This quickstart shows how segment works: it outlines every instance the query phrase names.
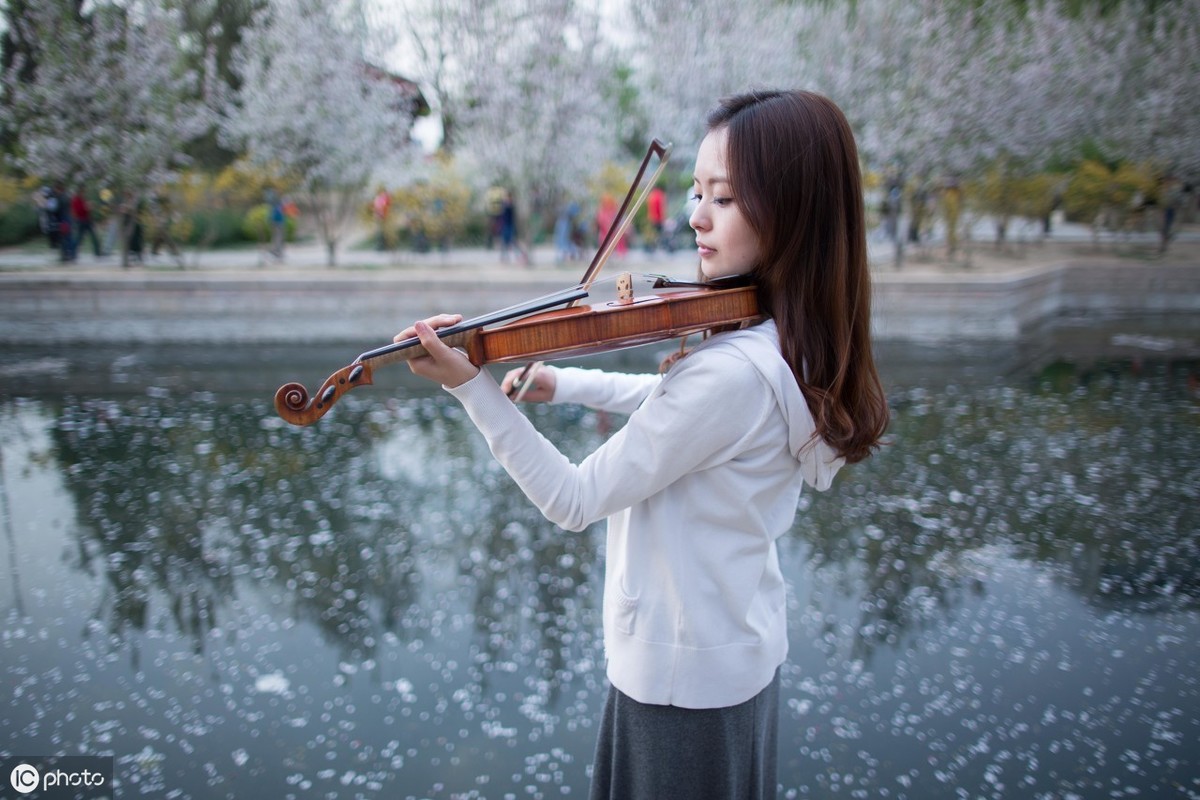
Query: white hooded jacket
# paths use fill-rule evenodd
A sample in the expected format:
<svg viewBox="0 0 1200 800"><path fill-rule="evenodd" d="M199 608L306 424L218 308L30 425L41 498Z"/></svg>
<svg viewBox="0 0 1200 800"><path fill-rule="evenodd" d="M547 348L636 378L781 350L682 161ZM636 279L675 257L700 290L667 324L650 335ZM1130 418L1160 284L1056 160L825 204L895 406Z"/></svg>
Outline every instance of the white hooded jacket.
<svg viewBox="0 0 1200 800"><path fill-rule="evenodd" d="M775 325L769 321L744 330L712 336L677 363L666 375L625 375L573 368L556 369L555 403L573 402L631 415L624 426L577 466L572 464L509 402L486 371L452 391L484 435L494 455L549 520L569 530L581 530L599 519L608 518L603 619L609 678L613 685L638 702L694 708L726 707L746 701L766 687L787 655L785 584L779 567L775 542L792 524L803 483L826 490L843 462L815 433L813 418L780 351Z"/></svg>

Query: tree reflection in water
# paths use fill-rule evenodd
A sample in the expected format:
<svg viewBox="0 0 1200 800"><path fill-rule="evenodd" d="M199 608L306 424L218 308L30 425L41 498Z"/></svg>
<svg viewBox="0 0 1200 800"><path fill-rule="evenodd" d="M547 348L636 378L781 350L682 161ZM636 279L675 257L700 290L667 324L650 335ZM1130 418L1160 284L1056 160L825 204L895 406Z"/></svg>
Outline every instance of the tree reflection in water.
<svg viewBox="0 0 1200 800"><path fill-rule="evenodd" d="M176 735L195 749L187 730L218 730L250 776L203 774L193 758L172 759L164 784L199 797L217 785L281 796L356 776L343 796L497 796L582 791L602 685L599 603L602 530L566 535L543 520L494 462L458 407L440 395L394 401L349 397L315 427L293 429L276 420L264 403L228 402L211 393L177 397L153 389L137 399L68 398L48 416L48 451L35 456L59 470L77 518L68 532L72 581L92 582L92 605L82 633L109 656L125 652L133 676L162 673L140 662L147 636L165 636L210 670L229 698L224 710L196 712ZM1030 687L1063 685L1051 668L1082 684L1107 686L1119 663L1088 663L1089 649L1140 618L1159 648L1150 675L1196 673L1200 460L1188 364L1141 374L1115 362L1083 371L1057 364L1024 384L947 385L894 381L890 442L876 457L845 472L828 494L805 494L795 528L779 545L793 590L792 655L784 674L782 780L785 797L845 790L848 796L954 797L956 785L973 795L1006 797L1001 776L1033 797L1066 787L1085 796L1116 779L1151 794L1197 767L1183 749L1197 731L1200 701L1195 681L1176 676L1172 700L1139 697L1143 720L1119 697L1056 699ZM533 408L539 427L577 461L608 435L604 419L579 408ZM999 725L1010 741L1000 758L974 732ZM1127 730L1100 748L1084 746L1110 735L1084 719L1119 720ZM149 695L188 692L182 667ZM20 431L9 403L0 418L6 448ZM33 619L17 583L9 622ZM6 533L12 564L24 557L18 531ZM1082 644L1040 639L1066 625ZM89 739L77 732L56 735L66 746ZM137 732L124 730L115 740L129 751ZM77 653L83 674L104 672ZM243 728L221 721L233 712Z"/></svg>
<svg viewBox="0 0 1200 800"><path fill-rule="evenodd" d="M966 391L950 386L937 396L922 386L899 391L890 398L893 416L886 447L825 495L806 495L794 535L811 547L807 557L815 570L833 565L842 577L844 592L859 599L857 618L851 623L852 657L864 658L881 642L894 646L906 632L936 624L962 598L983 594L988 582L987 561L978 554L998 551L1008 558L1034 562L1093 604L1121 605L1138 612L1195 608L1200 601L1200 503L1200 464L1194 414L1198 402L1188 384L1188 364L1147 379L1130 372L1127 365L1112 363L1078 373L1069 365L1053 364L1024 387L999 385Z"/></svg>
<svg viewBox="0 0 1200 800"><path fill-rule="evenodd" d="M561 651L561 617L582 600L578 588L595 559L590 538L559 535L509 487L442 402L426 399L391 412L352 403L321 427L293 428L244 406L222 407L210 397L192 398L182 416L175 401L87 401L65 406L54 432L58 456L71 474L70 490L80 510L79 566L104 577L106 592L94 619L110 634L146 629L150 596L161 596L178 633L191 640L198 654L236 591L235 577L248 576L259 588L269 584L288 597L294 618L314 625L346 659L370 660L384 632L408 638L417 624L409 616L422 584L448 564L476 585L475 621L486 662L498 660L516 645L518 632L545 637L536 650L556 659ZM412 467L396 480L397 467L377 457L396 436L402 439L401 459ZM562 667L548 664L548 677Z"/></svg>

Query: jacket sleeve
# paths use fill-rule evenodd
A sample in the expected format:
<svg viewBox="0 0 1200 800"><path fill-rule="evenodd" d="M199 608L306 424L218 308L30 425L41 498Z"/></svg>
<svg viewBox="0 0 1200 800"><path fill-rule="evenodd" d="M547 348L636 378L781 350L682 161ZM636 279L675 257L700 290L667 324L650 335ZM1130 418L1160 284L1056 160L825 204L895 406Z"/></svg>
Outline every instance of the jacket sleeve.
<svg viewBox="0 0 1200 800"><path fill-rule="evenodd" d="M487 370L452 391L486 439L493 454L524 492L551 522L569 530L582 530L590 524L654 495L687 473L718 464L736 456L744 446L743 442L769 412L774 397L757 371L742 357L714 351L701 358L698 353L679 363L621 429L577 466L561 454L503 394ZM721 399L736 398L736 413L729 413L730 404Z"/></svg>
<svg viewBox="0 0 1200 800"><path fill-rule="evenodd" d="M592 369L550 367L556 374L556 389L553 403L558 404L574 403L609 412L631 414L661 382L661 376L657 374L616 373Z"/></svg>

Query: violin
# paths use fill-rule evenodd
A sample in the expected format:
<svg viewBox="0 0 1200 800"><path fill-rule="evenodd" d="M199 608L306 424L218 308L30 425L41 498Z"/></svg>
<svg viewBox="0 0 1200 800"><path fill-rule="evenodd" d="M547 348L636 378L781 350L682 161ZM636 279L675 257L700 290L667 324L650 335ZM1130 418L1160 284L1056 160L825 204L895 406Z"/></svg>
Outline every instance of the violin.
<svg viewBox="0 0 1200 800"><path fill-rule="evenodd" d="M677 281L663 276L626 274L598 283L596 273L625 233L637 207L645 200L649 188L633 199L652 156L658 155L658 168L647 185L651 187L665 165L670 147L654 140L612 225L579 285L437 330L438 337L449 346L462 349L476 366L492 363L568 358L626 348L760 320L757 287L741 276L710 282ZM371 384L375 368L428 354L415 337L365 352L329 377L312 396L301 383L286 383L276 391L274 403L279 416L293 425L310 425L325 415L341 397L353 389ZM598 294L600 301L580 306L580 301ZM612 283L611 299L604 300L604 289Z"/></svg>
<svg viewBox="0 0 1200 800"><path fill-rule="evenodd" d="M449 346L463 349L470 361L478 366L490 363L558 359L600 353L684 336L716 328L761 320L755 286L731 279L711 284L676 281L660 276L623 274L616 279L616 300L598 304L578 305L521 316L530 308L574 301L588 293L581 287L535 300L517 310L509 309L437 330L437 336ZM355 388L371 384L375 368L427 354L415 337L363 353L349 365L330 375L311 400L303 384L289 383L280 387L275 396L276 412L293 425L309 425L322 417L343 395ZM521 318L492 328L485 327L510 315ZM638 282L653 290L641 295L633 289Z"/></svg>

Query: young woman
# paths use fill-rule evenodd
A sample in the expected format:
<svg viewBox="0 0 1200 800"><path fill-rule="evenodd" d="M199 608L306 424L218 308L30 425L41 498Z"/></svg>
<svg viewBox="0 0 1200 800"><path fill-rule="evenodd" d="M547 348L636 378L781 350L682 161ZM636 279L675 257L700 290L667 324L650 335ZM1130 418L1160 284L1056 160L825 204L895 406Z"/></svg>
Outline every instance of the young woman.
<svg viewBox="0 0 1200 800"><path fill-rule="evenodd" d="M696 160L692 219L702 273L709 279L742 274L754 276L768 320L749 328L712 335L662 375L626 375L574 368L543 368L523 399L585 405L630 414L626 425L577 466L567 461L506 398L516 371L500 384L436 338L435 329L460 320L445 314L418 323L396 338L419 337L429 356L409 362L413 372L442 383L462 403L499 461L547 518L569 531L608 518L603 621L610 693L604 709L593 772L592 797L631 800L775 797L779 668L787 654L785 586L774 542L791 528L803 484L824 491L842 465L863 460L879 445L889 414L872 355L869 331L871 298L859 164L853 135L843 113L825 97L806 92L769 91L726 98L712 113Z"/></svg>

